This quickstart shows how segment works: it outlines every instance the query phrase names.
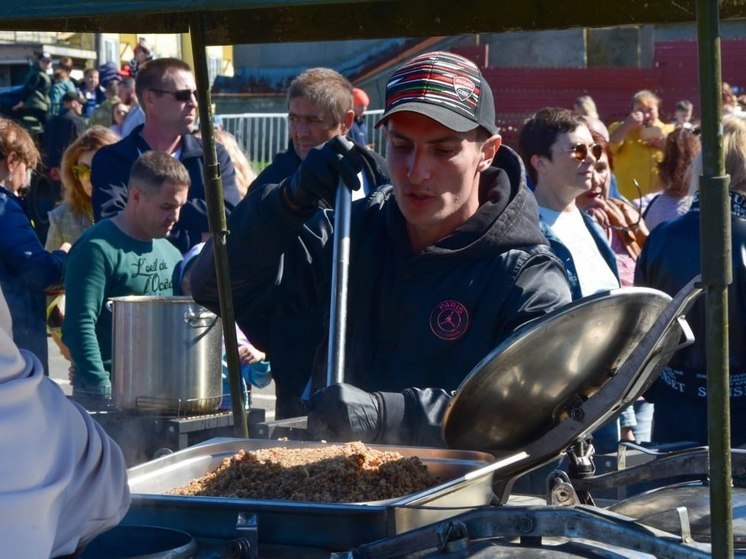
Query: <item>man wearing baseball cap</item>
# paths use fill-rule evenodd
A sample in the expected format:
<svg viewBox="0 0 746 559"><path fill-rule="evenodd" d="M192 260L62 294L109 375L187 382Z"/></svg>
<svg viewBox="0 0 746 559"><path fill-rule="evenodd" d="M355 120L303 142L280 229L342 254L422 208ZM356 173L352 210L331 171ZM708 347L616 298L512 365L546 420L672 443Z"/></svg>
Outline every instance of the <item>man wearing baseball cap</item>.
<svg viewBox="0 0 746 559"><path fill-rule="evenodd" d="M384 127L392 184L353 204L351 230L345 382L325 387L326 343L316 353L308 422L312 435L330 440L359 440L392 444L443 445L439 425L452 392L484 356L522 324L570 302L570 292L561 263L554 257L539 229L537 204L524 182L524 168L516 153L499 142L492 91L476 65L464 58L444 51L419 55L396 70L387 84L385 111L377 126ZM237 323L249 330L256 319L282 313L291 314L319 302L328 305L333 241L331 211L318 212L320 199L333 206L339 176L351 188L359 188L355 176L361 165L349 143L338 137L310 151L295 174L277 184L265 185L242 201L231 216L228 247ZM192 274L193 295L197 301L218 311L216 283L210 250L205 251ZM291 277L283 275L281 263L291 258L303 263Z"/></svg>
<svg viewBox="0 0 746 559"><path fill-rule="evenodd" d="M359 88L353 88L353 106L354 118L347 136L354 143L363 148L369 148L370 146L368 139L368 127L365 119L364 114L370 104L369 98L366 92Z"/></svg>
<svg viewBox="0 0 746 559"><path fill-rule="evenodd" d="M53 117L45 124L42 145L44 156L44 166L52 180L58 181L60 177L59 172L63 153L75 140L86 131L86 122L81 116L87 100L81 91L77 90L65 92L62 98L62 108L60 114Z"/></svg>
<svg viewBox="0 0 746 559"><path fill-rule="evenodd" d="M51 54L45 50L36 54L34 63L31 67L25 79L20 101L12 108L19 113L19 119L31 132L40 133L48 118L51 103L49 98L52 82L48 72L52 62Z"/></svg>

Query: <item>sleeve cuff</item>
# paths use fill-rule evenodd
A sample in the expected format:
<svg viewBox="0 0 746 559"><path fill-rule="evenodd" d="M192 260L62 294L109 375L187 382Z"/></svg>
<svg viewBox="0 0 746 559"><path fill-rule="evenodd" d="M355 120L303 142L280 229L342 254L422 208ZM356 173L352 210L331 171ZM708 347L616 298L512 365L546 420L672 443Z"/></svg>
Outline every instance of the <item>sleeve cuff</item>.
<svg viewBox="0 0 746 559"><path fill-rule="evenodd" d="M399 432L405 419L405 396L401 393L377 392L375 394L379 401L381 418L377 439L378 440L387 433Z"/></svg>

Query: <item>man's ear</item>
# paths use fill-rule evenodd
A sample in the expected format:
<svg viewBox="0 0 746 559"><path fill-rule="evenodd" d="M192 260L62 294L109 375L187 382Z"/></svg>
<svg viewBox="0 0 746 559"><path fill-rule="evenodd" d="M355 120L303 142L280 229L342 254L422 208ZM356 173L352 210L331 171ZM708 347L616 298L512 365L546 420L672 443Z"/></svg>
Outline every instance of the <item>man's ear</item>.
<svg viewBox="0 0 746 559"><path fill-rule="evenodd" d="M132 199L135 203L139 202L143 194L142 190L135 185L131 185L129 188L128 199Z"/></svg>
<svg viewBox="0 0 746 559"><path fill-rule="evenodd" d="M350 129L353 123L355 118L355 114L353 110L349 110L345 112L345 114L342 123L341 122L342 128L342 135L346 135Z"/></svg>
<svg viewBox="0 0 746 559"><path fill-rule="evenodd" d="M156 93L147 89L143 92L142 99L138 98L138 101L141 105L143 110L147 115L148 109L153 102L154 97Z"/></svg>
<svg viewBox="0 0 746 559"><path fill-rule="evenodd" d="M482 159L478 166L478 171L482 172L491 166L494 159L501 144L501 136L496 134L492 136L482 143L481 151Z"/></svg>
<svg viewBox="0 0 746 559"><path fill-rule="evenodd" d="M545 157L537 154L533 154L530 159L530 163L536 171L538 175L544 170L546 162Z"/></svg>

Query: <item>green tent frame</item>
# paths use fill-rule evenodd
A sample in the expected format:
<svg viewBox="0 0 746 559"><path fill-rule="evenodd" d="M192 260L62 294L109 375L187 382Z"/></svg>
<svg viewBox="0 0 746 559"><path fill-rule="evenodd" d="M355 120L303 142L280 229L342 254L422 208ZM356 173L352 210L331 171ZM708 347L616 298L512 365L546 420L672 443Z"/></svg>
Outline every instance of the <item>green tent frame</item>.
<svg viewBox="0 0 746 559"><path fill-rule="evenodd" d="M529 0L521 2L496 0L269 0L27 0L0 4L0 30L148 33L191 32L206 162L205 171L210 228L215 242L215 257L227 348L234 418L237 436L248 437L245 412L242 406L232 302L225 245L228 232L224 214L222 187L216 155L205 50L206 45L454 35L459 34L683 22L697 22L698 30L703 152L702 201L702 282L707 300L708 328L707 334L712 546L713 557L732 557L731 476L728 386L727 285L732 281L728 192L728 179L724 171L720 121L722 117L719 20L746 18L746 0L628 0L607 3L599 0Z"/></svg>

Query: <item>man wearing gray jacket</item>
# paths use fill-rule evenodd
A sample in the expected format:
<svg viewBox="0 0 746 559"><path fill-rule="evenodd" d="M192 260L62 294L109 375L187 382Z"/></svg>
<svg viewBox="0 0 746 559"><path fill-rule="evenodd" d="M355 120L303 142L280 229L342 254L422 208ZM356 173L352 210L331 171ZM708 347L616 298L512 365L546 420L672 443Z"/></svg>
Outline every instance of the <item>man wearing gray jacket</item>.
<svg viewBox="0 0 746 559"><path fill-rule="evenodd" d="M5 298L0 290L0 424L4 425L0 443L0 547L3 557L26 558L58 557L72 554L100 533L118 524L128 510L130 500L125 463L120 449L82 407L68 400L57 384L44 375L40 361L32 353L17 348L12 337L12 322Z"/></svg>

